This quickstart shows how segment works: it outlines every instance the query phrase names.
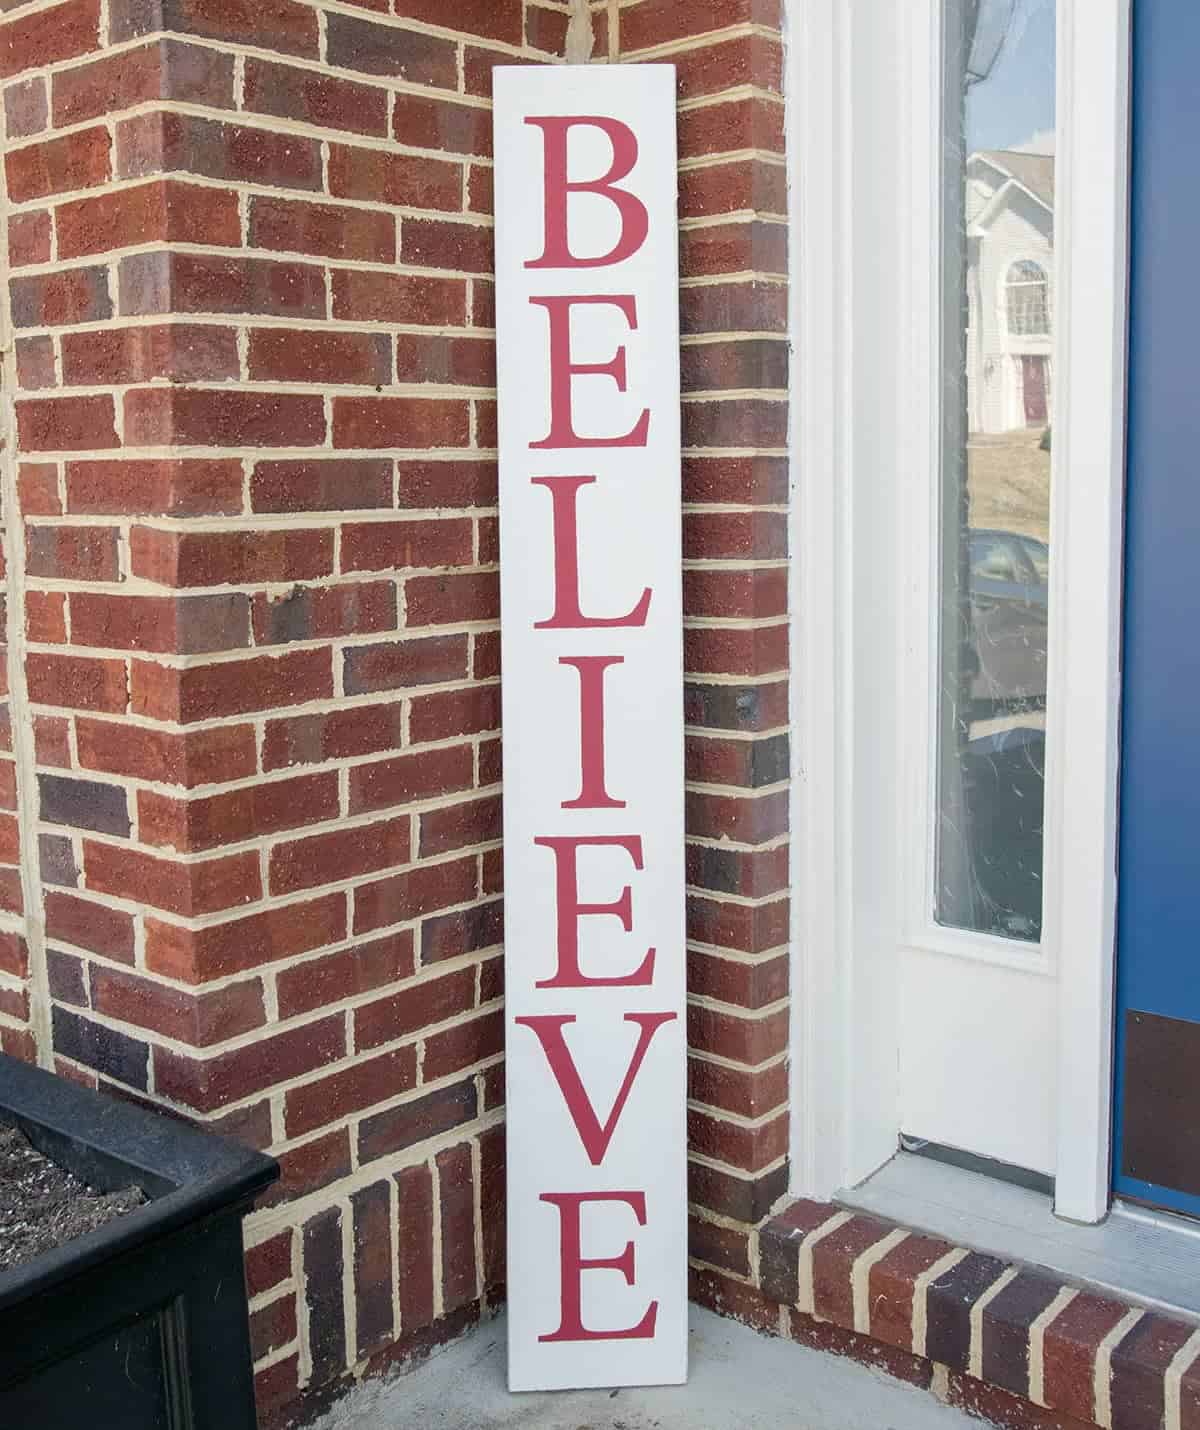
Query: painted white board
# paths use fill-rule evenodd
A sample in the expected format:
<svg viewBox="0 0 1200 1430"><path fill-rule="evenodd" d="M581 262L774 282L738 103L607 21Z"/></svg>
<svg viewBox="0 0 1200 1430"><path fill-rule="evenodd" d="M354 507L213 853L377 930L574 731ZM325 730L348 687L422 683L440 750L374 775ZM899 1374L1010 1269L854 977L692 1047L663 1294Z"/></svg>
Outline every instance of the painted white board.
<svg viewBox="0 0 1200 1430"><path fill-rule="evenodd" d="M686 1378L686 1125L680 432L675 85L673 65L501 67L494 72L506 915L509 1385L516 1390L679 1383Z"/></svg>

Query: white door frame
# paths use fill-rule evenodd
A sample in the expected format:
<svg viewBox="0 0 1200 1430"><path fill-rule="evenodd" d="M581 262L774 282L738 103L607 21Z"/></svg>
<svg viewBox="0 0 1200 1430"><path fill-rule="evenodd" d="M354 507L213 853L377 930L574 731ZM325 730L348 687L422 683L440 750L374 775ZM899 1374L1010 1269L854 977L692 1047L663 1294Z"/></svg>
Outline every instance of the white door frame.
<svg viewBox="0 0 1200 1430"><path fill-rule="evenodd" d="M880 687L896 669L864 669L854 651L873 560L897 560L886 532L866 536L880 426L891 424L918 470L927 469L935 425L939 159L933 141L939 121L929 56L937 53L939 0L788 0L789 161L792 187L793 480L794 644L792 1171L794 1192L824 1198L863 1179L895 1152L898 1128L895 948L902 935L905 856L884 869L869 796L871 772L856 768L856 729L882 717ZM1097 1222L1109 1206L1124 454L1130 0L1058 0L1059 112L1056 315L1057 327L1043 950L1058 976L1056 1212L1075 1221ZM887 214L893 214L902 282L888 287L878 272ZM855 136L885 134L878 105L891 105L894 150ZM904 819L883 820L903 849ZM908 538L893 526L892 547Z"/></svg>

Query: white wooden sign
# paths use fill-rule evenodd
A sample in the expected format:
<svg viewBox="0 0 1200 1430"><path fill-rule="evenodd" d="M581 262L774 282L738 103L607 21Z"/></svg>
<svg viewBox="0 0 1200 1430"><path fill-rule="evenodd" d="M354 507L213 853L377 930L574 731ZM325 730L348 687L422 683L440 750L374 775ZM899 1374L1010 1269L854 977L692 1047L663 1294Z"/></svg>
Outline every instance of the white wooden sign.
<svg viewBox="0 0 1200 1430"><path fill-rule="evenodd" d="M496 234L505 811L509 1368L511 1390L679 1383L686 1378L686 1126L680 435L674 66L513 66L495 70Z"/></svg>

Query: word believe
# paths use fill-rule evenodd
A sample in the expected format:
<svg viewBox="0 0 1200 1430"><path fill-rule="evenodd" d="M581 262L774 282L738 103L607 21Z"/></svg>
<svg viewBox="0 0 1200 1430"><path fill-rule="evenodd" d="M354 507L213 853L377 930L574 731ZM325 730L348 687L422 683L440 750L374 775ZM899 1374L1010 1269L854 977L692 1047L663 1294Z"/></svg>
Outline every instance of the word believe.
<svg viewBox="0 0 1200 1430"><path fill-rule="evenodd" d="M686 1375L686 1254L680 454L673 67L513 67L496 71L495 114L506 918L509 1372L513 1390L678 1382Z"/></svg>

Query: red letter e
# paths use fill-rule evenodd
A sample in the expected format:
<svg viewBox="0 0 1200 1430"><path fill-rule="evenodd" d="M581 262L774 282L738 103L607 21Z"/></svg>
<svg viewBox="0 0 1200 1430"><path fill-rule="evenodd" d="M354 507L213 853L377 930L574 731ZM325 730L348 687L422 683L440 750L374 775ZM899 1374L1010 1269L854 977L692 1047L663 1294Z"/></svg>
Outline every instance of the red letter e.
<svg viewBox="0 0 1200 1430"><path fill-rule="evenodd" d="M578 1193L543 1194L539 1199L557 1207L560 1215L561 1321L557 1331L539 1336L539 1342L594 1341L628 1339L652 1339L655 1333L658 1301L651 1302L642 1318L635 1326L609 1331L592 1331L583 1326L581 1314L581 1281L584 1270L613 1270L621 1272L628 1286L634 1285L634 1245L629 1241L620 1256L608 1259L584 1259L581 1254L580 1210L583 1203L624 1202L631 1207L640 1226L646 1225L645 1194L640 1192Z"/></svg>

